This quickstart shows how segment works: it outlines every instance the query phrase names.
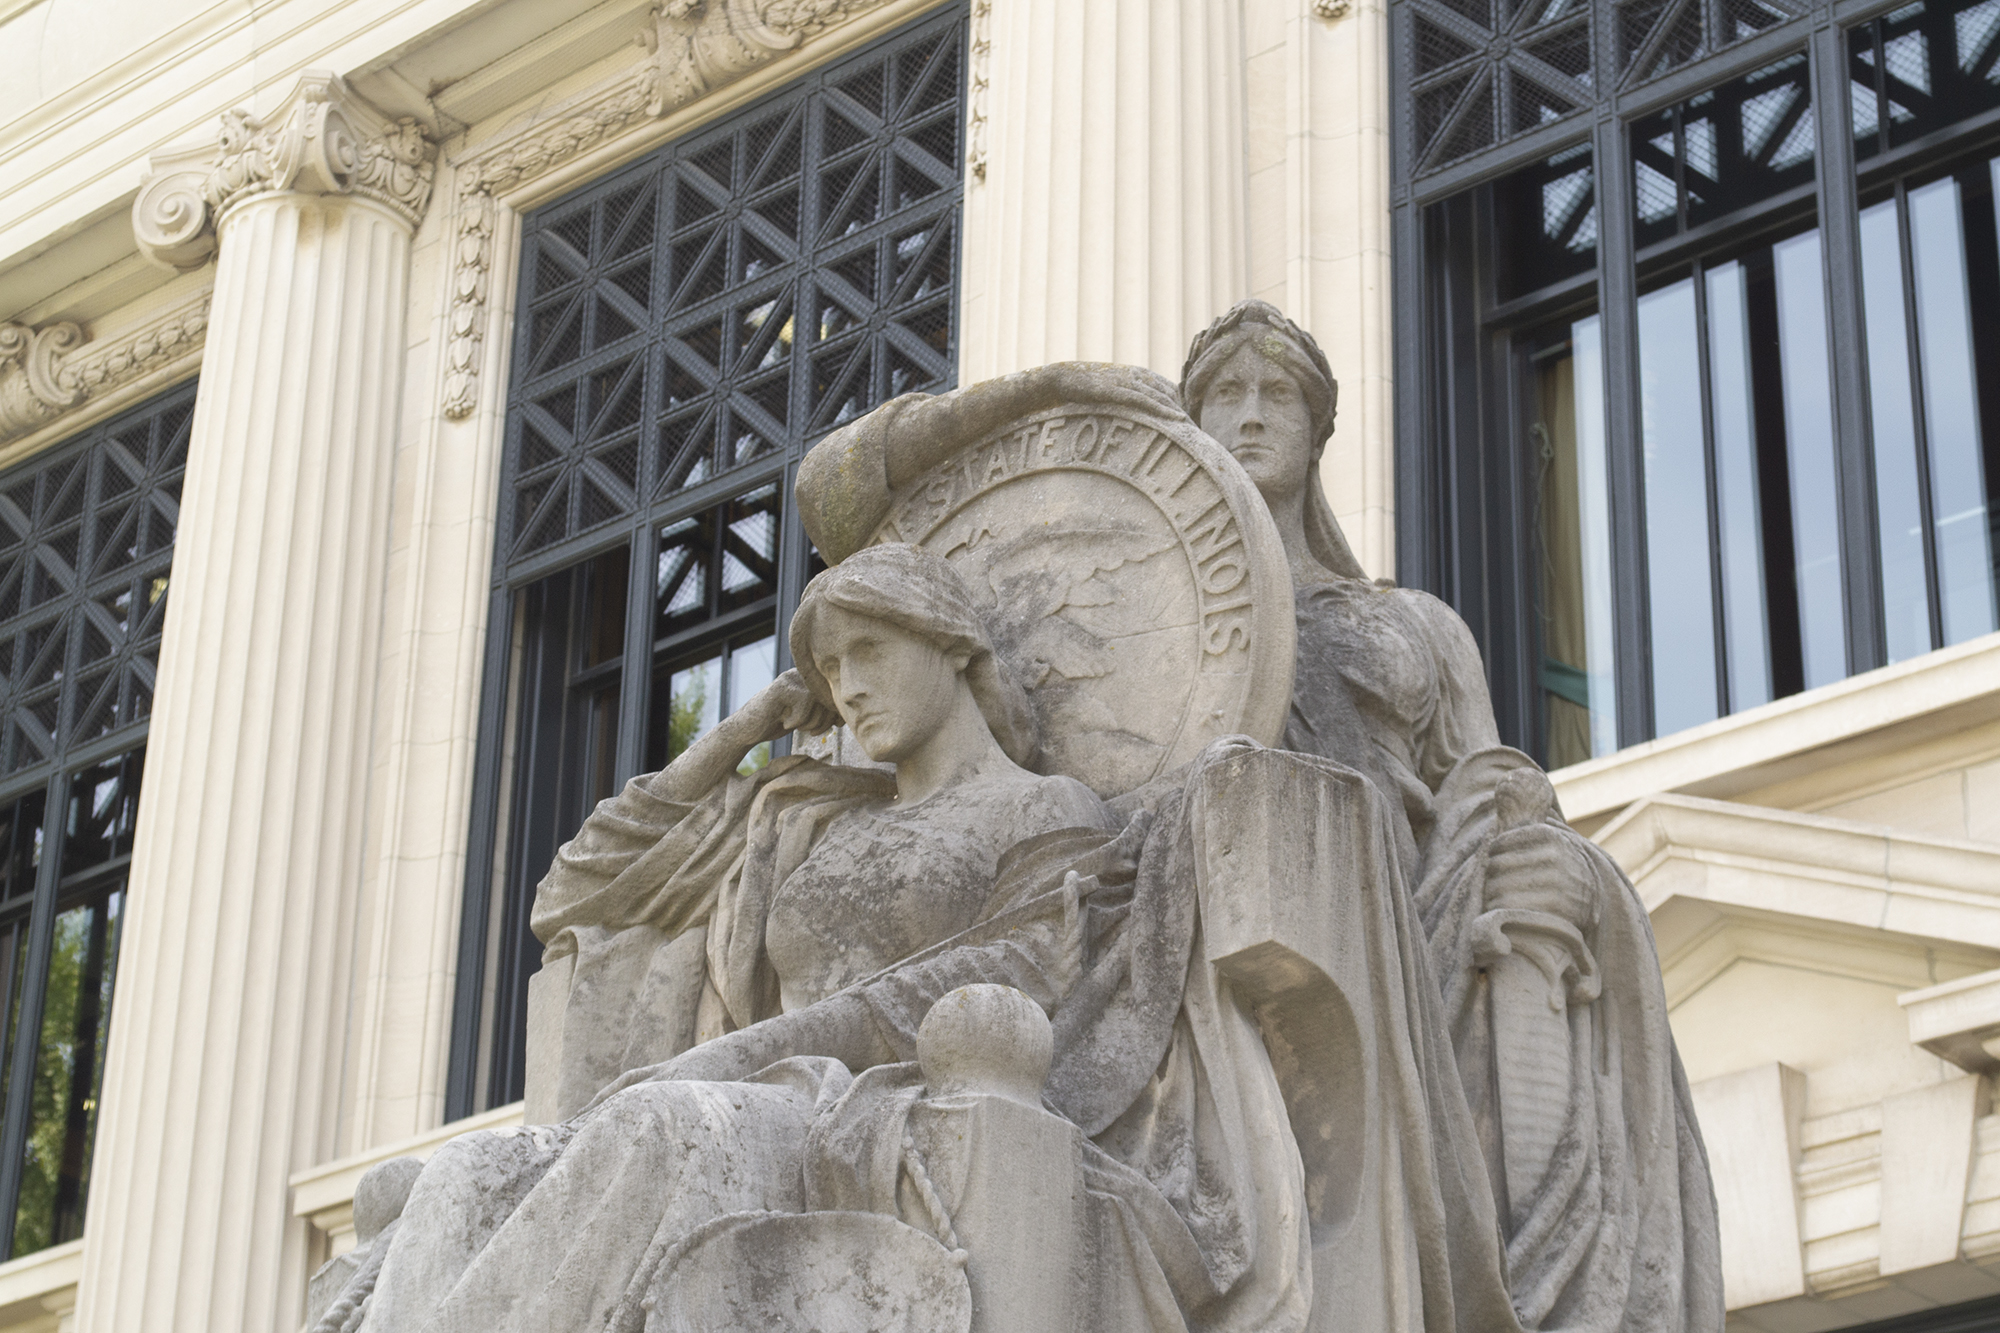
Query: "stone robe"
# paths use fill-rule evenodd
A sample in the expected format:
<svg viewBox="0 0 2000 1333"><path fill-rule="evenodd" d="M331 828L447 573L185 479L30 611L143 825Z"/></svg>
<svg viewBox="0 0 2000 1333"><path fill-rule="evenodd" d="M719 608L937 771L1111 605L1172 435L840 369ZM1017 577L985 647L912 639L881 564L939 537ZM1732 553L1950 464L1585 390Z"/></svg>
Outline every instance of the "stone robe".
<svg viewBox="0 0 2000 1333"><path fill-rule="evenodd" d="M1526 755L1500 745L1477 646L1458 615L1430 594L1330 574L1297 590L1299 657L1286 748L1334 759L1366 774L1401 814L1394 831L1430 952L1464 1093L1476 1124L1505 1226L1507 1284L1523 1326L1543 1330L1708 1330L1722 1327L1723 1308L1714 1198L1687 1084L1672 1042L1660 969L1644 905L1615 863L1551 812L1547 821L1567 834L1566 885L1593 910L1581 933L1602 988L1592 1000L1571 1003L1569 1091L1553 1167L1533 1198L1507 1200L1502 1174L1503 1128L1496 1099L1493 995L1483 976L1486 848L1500 830L1495 795L1507 775L1536 767Z"/></svg>

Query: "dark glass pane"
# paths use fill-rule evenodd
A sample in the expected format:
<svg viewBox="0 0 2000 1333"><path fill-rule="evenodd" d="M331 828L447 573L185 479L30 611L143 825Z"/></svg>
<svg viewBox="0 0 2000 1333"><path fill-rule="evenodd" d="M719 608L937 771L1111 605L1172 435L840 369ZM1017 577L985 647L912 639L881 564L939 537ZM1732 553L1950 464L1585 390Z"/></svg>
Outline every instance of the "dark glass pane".
<svg viewBox="0 0 2000 1333"><path fill-rule="evenodd" d="M10 1086L15 1043L23 989L29 917L25 911L17 911L0 929L0 997L5 1003L4 1016L0 1016L0 1106L5 1104L6 1091Z"/></svg>
<svg viewBox="0 0 2000 1333"><path fill-rule="evenodd" d="M720 522L720 609L727 612L776 594L781 511L778 488L772 485L729 501L724 507Z"/></svg>
<svg viewBox="0 0 2000 1333"><path fill-rule="evenodd" d="M674 522L661 530L655 575L656 637L667 637L695 627L712 615L712 592L718 511L712 510Z"/></svg>
<svg viewBox="0 0 2000 1333"><path fill-rule="evenodd" d="M26 898L34 889L44 838L45 791L36 791L0 808L0 904Z"/></svg>
<svg viewBox="0 0 2000 1333"><path fill-rule="evenodd" d="M1617 749L1608 475L1600 320L1594 314L1555 332L1554 343L1534 358L1536 421L1531 429L1538 479L1541 649L1540 682L1544 695L1544 754L1550 768L1577 762Z"/></svg>
<svg viewBox="0 0 2000 1333"><path fill-rule="evenodd" d="M581 571L582 595L577 636L579 647L577 666L583 670L604 665L622 656L630 562L630 548L620 547L586 564Z"/></svg>
<svg viewBox="0 0 2000 1333"><path fill-rule="evenodd" d="M1630 132L1634 166L1636 239L1643 245L1730 214L1790 189L1812 183L1815 147L1808 66L1804 55L1795 55L1633 123Z"/></svg>
<svg viewBox="0 0 2000 1333"><path fill-rule="evenodd" d="M61 873L64 878L130 854L138 806L143 750L137 750L80 771L72 776L62 835Z"/></svg>
<svg viewBox="0 0 2000 1333"><path fill-rule="evenodd" d="M1848 32L1848 56L1857 157L1862 159L2000 106L2000 0L1921 0Z"/></svg>
<svg viewBox="0 0 2000 1333"><path fill-rule="evenodd" d="M101 1084L124 897L123 884L98 890L56 916L40 1030L15 1225L13 1254L18 1257L82 1235L99 1089Z"/></svg>
<svg viewBox="0 0 2000 1333"><path fill-rule="evenodd" d="M1493 184L1499 260L1498 295L1504 301L1592 270L1596 262L1598 230L1592 152L1585 143Z"/></svg>

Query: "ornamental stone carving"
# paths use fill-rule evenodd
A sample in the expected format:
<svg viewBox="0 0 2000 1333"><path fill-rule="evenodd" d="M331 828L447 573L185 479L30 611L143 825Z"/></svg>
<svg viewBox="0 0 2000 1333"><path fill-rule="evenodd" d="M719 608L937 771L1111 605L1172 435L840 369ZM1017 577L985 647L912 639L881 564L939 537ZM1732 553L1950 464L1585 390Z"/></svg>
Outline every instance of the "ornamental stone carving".
<svg viewBox="0 0 2000 1333"><path fill-rule="evenodd" d="M788 631L794 667L585 819L538 887L529 924L547 950L530 986L528 1128L461 1135L416 1171L392 1162L362 1184L404 1200L368 1246L322 1271L312 1333L658 1333L735 1328L983 1333L1722 1333L1724 1316L1713 1187L1673 1040L1644 904L1613 863L1564 821L1540 768L1499 741L1476 646L1456 613L1429 595L1369 579L1354 561L1318 482L1337 387L1315 341L1268 304L1244 301L1195 339L1178 387L1140 368L1061 362L936 395L907 394L830 433L801 462L794 490L804 528L831 566L809 581ZM845 725L872 768L794 754L745 765L759 744Z"/></svg>
<svg viewBox="0 0 2000 1333"><path fill-rule="evenodd" d="M336 73L308 70L276 109L261 117L239 108L223 115L213 147L171 150L155 156L134 206L134 229L141 251L155 262L183 272L200 267L213 254L220 226L233 210L252 200L277 194L361 197L386 205L414 229L429 202L435 169L434 150L425 130L413 118L390 119L357 96Z"/></svg>
<svg viewBox="0 0 2000 1333"><path fill-rule="evenodd" d="M199 352L206 330L211 296L205 290L137 326L109 338L93 341L75 322L58 322L38 329L15 323L0 323L0 444L51 424L91 399L160 371Z"/></svg>

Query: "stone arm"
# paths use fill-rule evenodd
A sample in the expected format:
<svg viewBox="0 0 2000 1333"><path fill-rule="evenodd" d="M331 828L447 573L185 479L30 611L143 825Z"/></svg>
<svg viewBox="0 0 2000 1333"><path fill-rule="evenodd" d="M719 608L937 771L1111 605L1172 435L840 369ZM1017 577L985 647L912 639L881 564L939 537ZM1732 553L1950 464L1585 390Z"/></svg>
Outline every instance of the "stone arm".
<svg viewBox="0 0 2000 1333"><path fill-rule="evenodd" d="M1059 888L1030 899L945 942L817 1002L707 1041L666 1062L629 1072L597 1094L593 1107L632 1084L656 1080L740 1081L780 1060L796 1057L835 1058L854 1071L915 1058L918 1031L925 1016L941 997L964 986L999 984L1025 993L1046 1011L1055 1007L1081 974L1084 950L1081 902L1095 887L1095 879L1069 874Z"/></svg>
<svg viewBox="0 0 2000 1333"><path fill-rule="evenodd" d="M1142 368L1105 363L1061 362L1011 374L940 395L905 394L814 446L801 463L796 490L803 526L825 559L834 564L868 544L891 508L893 494L972 441L1032 413L1069 404L1088 410L1091 405L1176 418L1183 416L1175 390L1166 380Z"/></svg>
<svg viewBox="0 0 2000 1333"><path fill-rule="evenodd" d="M716 827L742 818L747 794L724 791L746 754L758 744L798 729L823 731L832 721L794 671L788 671L702 737L660 772L634 778L623 791L599 803L572 840L563 845L537 892L530 928L546 945L571 926L599 926L615 929L644 924L675 931L692 924L674 904L681 896L662 889L678 881L708 881L714 876L682 873L697 868L705 849L721 854L729 840L712 836L727 831ZM709 811L700 808L719 794Z"/></svg>

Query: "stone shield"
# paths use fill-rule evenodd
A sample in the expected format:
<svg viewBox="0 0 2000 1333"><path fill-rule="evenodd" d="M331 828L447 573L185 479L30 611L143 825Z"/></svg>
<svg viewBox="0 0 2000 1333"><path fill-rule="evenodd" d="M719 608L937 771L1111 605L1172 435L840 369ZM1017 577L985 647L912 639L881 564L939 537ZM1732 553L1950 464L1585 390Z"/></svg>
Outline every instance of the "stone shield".
<svg viewBox="0 0 2000 1333"><path fill-rule="evenodd" d="M1098 410L1056 409L1021 418L961 449L899 492L874 541L910 541L951 560L981 603L998 652L1026 689L1040 721L1044 771L1073 776L1109 798L1187 763L1216 737L1240 732L1266 745L1278 743L1288 714L1296 637L1289 570L1275 523L1236 460L1188 421Z"/></svg>

